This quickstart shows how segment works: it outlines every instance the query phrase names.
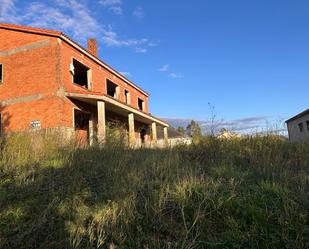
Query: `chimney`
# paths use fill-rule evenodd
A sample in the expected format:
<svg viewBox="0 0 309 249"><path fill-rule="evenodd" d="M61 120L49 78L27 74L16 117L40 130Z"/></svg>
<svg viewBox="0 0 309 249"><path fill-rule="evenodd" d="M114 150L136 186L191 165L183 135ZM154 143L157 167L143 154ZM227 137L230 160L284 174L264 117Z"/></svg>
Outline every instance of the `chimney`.
<svg viewBox="0 0 309 249"><path fill-rule="evenodd" d="M97 57L98 57L98 54L97 43L96 39L92 38L90 39L88 39L88 51L93 55Z"/></svg>

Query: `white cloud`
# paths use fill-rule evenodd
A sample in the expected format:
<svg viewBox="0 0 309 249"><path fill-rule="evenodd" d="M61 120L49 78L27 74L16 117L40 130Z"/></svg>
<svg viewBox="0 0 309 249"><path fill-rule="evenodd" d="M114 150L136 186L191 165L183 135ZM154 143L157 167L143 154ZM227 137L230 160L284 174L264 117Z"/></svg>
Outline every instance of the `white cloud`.
<svg viewBox="0 0 309 249"><path fill-rule="evenodd" d="M164 72L168 71L169 67L169 64L167 64L165 65L160 68L159 67L159 71Z"/></svg>
<svg viewBox="0 0 309 249"><path fill-rule="evenodd" d="M146 48L136 47L135 49L136 53L146 53L147 51L147 49Z"/></svg>
<svg viewBox="0 0 309 249"><path fill-rule="evenodd" d="M126 77L130 77L131 75L131 73L129 72L119 72Z"/></svg>
<svg viewBox="0 0 309 249"><path fill-rule="evenodd" d="M278 134L286 135L286 131L285 124L281 118L278 119L274 117L262 116L258 116L254 117L249 117L242 119L232 120L218 119L214 121L216 122L211 121L211 118L203 120L195 120L200 126L204 134L209 134L214 127L216 134L223 128L241 134L253 134L255 135L261 132L264 133L268 131L275 132ZM176 127L181 126L185 127L191 122L192 118L188 119L172 118L166 118L165 120L173 126Z"/></svg>
<svg viewBox="0 0 309 249"><path fill-rule="evenodd" d="M106 7L115 14L118 15L122 15L123 11L122 6L121 8L122 1L120 0L100 0L99 3L103 5L105 7Z"/></svg>
<svg viewBox="0 0 309 249"><path fill-rule="evenodd" d="M123 40L118 38L118 34L114 32L110 26L109 26L108 30L106 30L102 33L104 33L103 40L106 45L106 46L113 47L111 46L118 47L135 47L135 52L138 53L145 53L148 51L147 48L148 47L152 46L152 42L145 38L141 39L123 39Z"/></svg>
<svg viewBox="0 0 309 249"><path fill-rule="evenodd" d="M183 75L179 73L173 73L175 72L171 73L170 72L169 77L176 79L180 79L185 77Z"/></svg>
<svg viewBox="0 0 309 249"><path fill-rule="evenodd" d="M15 2L14 0L0 0L0 21L5 22L17 22L19 21L19 17L16 15L16 11Z"/></svg>
<svg viewBox="0 0 309 249"><path fill-rule="evenodd" d="M142 7L137 7L133 12L133 16L134 16L139 19L143 19L145 15L144 11Z"/></svg>
<svg viewBox="0 0 309 249"><path fill-rule="evenodd" d="M169 74L170 69L170 65L168 64L163 65L161 68L159 68L160 73L161 72L165 72L167 73L169 77L176 79L179 79L184 78L183 74L179 73L171 72Z"/></svg>
<svg viewBox="0 0 309 249"><path fill-rule="evenodd" d="M103 31L104 35L103 39L106 45L109 46L114 46L119 47L123 46L127 47L134 46L139 46L143 45L148 46L149 40L145 38L141 39L128 39L122 40L118 38L118 34L112 30L111 26L109 26L108 29Z"/></svg>
<svg viewBox="0 0 309 249"><path fill-rule="evenodd" d="M111 11L115 14L118 15L122 15L123 11L121 7L119 6L112 6L108 9Z"/></svg>
<svg viewBox="0 0 309 249"><path fill-rule="evenodd" d="M7 22L11 22L38 27L63 31L79 42L85 42L87 38L96 37L102 41L106 46L125 47L130 47L134 48L136 52L146 52L148 47L152 47L154 43L146 38L137 39L131 38L121 39L111 26L109 25L99 23L94 13L90 11L85 2L81 2L77 0L57 0L51 4L48 4L44 2L30 2L26 8L24 9L19 8L15 5L13 0L0 0L0 21ZM112 5L121 4L121 1L117 0L101 0L101 4L113 7L112 11L120 13L122 10Z"/></svg>
<svg viewBox="0 0 309 249"><path fill-rule="evenodd" d="M30 25L40 27L55 29L63 31L67 33L72 33L73 37L78 39L84 41L89 37L94 37L98 35L102 28L96 20L97 19L93 18L89 10L84 5L80 3L75 0L67 0L69 1L57 0L58 5L53 6L49 6L43 3L36 2L31 4L26 11L23 17L23 21Z"/></svg>
<svg viewBox="0 0 309 249"><path fill-rule="evenodd" d="M104 6L118 5L122 4L122 1L120 0L101 0L98 2Z"/></svg>
<svg viewBox="0 0 309 249"><path fill-rule="evenodd" d="M13 0L0 0L0 15L2 16L7 12L11 12L15 10L15 5Z"/></svg>
<svg viewBox="0 0 309 249"><path fill-rule="evenodd" d="M148 45L149 47L153 47L157 46L159 42L154 42L150 41Z"/></svg>

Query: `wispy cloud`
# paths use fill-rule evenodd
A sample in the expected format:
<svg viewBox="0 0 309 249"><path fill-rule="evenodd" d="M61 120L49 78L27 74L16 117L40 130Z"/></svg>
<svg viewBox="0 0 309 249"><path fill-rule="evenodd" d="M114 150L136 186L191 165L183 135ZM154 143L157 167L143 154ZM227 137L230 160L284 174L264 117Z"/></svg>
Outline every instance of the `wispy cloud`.
<svg viewBox="0 0 309 249"><path fill-rule="evenodd" d="M169 77L176 79L180 79L185 77L180 73L175 73L173 72L169 74Z"/></svg>
<svg viewBox="0 0 309 249"><path fill-rule="evenodd" d="M142 7L137 7L133 12L133 16L139 19L143 19L145 15L144 11Z"/></svg>
<svg viewBox="0 0 309 249"><path fill-rule="evenodd" d="M130 77L131 75L131 73L129 72L119 72L126 77Z"/></svg>
<svg viewBox="0 0 309 249"><path fill-rule="evenodd" d="M136 49L140 47L138 46L149 46L150 41L149 40L145 38L141 39L128 39L122 40L118 38L118 34L117 33L113 31L111 26L108 26L108 29L104 30L103 31L104 35L103 38L102 38L107 46L114 46L119 47L123 46L127 47L134 46L136 47Z"/></svg>
<svg viewBox="0 0 309 249"><path fill-rule="evenodd" d="M0 0L0 21L7 22L11 22L23 24L50 29L60 30L70 35L79 42L85 42L88 37L96 37L102 40L105 45L109 47L113 46L118 47L133 47L135 52L146 52L148 47L152 47L154 43L147 38L135 39L137 38L131 38L121 39L116 31L114 31L111 25L99 23L95 15L88 7L85 2L74 0L55 0L52 4L48 4L45 2L29 2L26 8L22 9L17 6L13 0ZM114 12L121 13L122 10L119 5L123 2L119 0L101 0L100 3L104 6L111 7Z"/></svg>
<svg viewBox="0 0 309 249"><path fill-rule="evenodd" d="M252 134L270 132L277 132L280 134L286 134L286 129L282 118L278 118L266 116L252 116L254 117L249 117L241 119L229 120L217 120L213 123L210 119L200 120L196 120L205 134L209 133L212 126L216 126L215 127L216 132L218 132L223 128L239 133L244 134ZM175 127L181 126L186 127L190 123L192 119L170 118L165 118L166 121Z"/></svg>
<svg viewBox="0 0 309 249"><path fill-rule="evenodd" d="M122 2L121 0L100 0L99 3L110 10L111 11L115 14L118 15L122 15L123 11L122 6L121 8Z"/></svg>
<svg viewBox="0 0 309 249"><path fill-rule="evenodd" d="M19 19L17 15L16 14L16 9L14 0L0 0L0 21L5 22L17 22Z"/></svg>
<svg viewBox="0 0 309 249"><path fill-rule="evenodd" d="M99 24L89 11L86 6L80 3L75 0L70 0L66 1L62 0L58 0L56 6L51 6L44 3L37 2L31 3L22 16L23 22L24 22L32 26L34 26L61 30L65 32L70 33L76 38L77 36L80 40L85 41L89 37L97 36L97 32L101 32L101 27Z"/></svg>
<svg viewBox="0 0 309 249"><path fill-rule="evenodd" d="M136 47L135 50L136 53L146 53L148 51L147 48Z"/></svg>
<svg viewBox="0 0 309 249"><path fill-rule="evenodd" d="M108 9L111 11L115 14L118 15L122 15L123 12L122 7L118 6L112 6Z"/></svg>
<svg viewBox="0 0 309 249"><path fill-rule="evenodd" d="M184 75L182 73L170 72L170 65L168 64L166 64L164 65L158 69L161 72L167 73L168 76L175 79L179 79L184 78Z"/></svg>
<svg viewBox="0 0 309 249"><path fill-rule="evenodd" d="M122 4L122 1L120 0L101 0L98 2L104 6L118 5Z"/></svg>
<svg viewBox="0 0 309 249"><path fill-rule="evenodd" d="M105 30L103 31L104 35L102 38L106 46L113 47L111 46L120 47L135 47L135 52L138 53L145 53L149 50L146 48L151 47L151 40L150 42L147 38L139 39L119 39L118 35L117 33L113 31L111 27L109 27L108 30Z"/></svg>
<svg viewBox="0 0 309 249"><path fill-rule="evenodd" d="M15 7L14 1L12 0L0 0L0 15L3 16L5 16L3 15L7 12L11 12L14 11Z"/></svg>
<svg viewBox="0 0 309 249"><path fill-rule="evenodd" d="M169 64L167 64L163 65L160 69L159 67L159 71L164 72L168 71L169 67Z"/></svg>

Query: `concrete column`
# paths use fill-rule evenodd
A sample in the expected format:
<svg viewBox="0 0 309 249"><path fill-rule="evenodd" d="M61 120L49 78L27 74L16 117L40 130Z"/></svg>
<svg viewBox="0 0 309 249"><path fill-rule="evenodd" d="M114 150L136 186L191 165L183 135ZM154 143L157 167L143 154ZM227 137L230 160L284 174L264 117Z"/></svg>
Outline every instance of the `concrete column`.
<svg viewBox="0 0 309 249"><path fill-rule="evenodd" d="M98 122L97 133L98 143L100 144L105 142L106 130L106 126L105 109L105 102L101 101L98 101L97 104L98 118Z"/></svg>
<svg viewBox="0 0 309 249"><path fill-rule="evenodd" d="M91 115L89 122L89 145L93 145L94 139L93 141L94 137L94 129L93 120L93 116Z"/></svg>
<svg viewBox="0 0 309 249"><path fill-rule="evenodd" d="M167 147L168 145L168 128L166 127L163 128L164 136L164 142Z"/></svg>
<svg viewBox="0 0 309 249"><path fill-rule="evenodd" d="M130 146L134 146L135 144L135 135L134 120L134 114L132 113L131 112L128 116L129 132L129 144Z"/></svg>
<svg viewBox="0 0 309 249"><path fill-rule="evenodd" d="M90 90L92 90L92 71L90 68L87 72L87 79L88 83L87 88Z"/></svg>
<svg viewBox="0 0 309 249"><path fill-rule="evenodd" d="M154 121L151 126L152 140L152 141L157 142L157 129L156 124Z"/></svg>

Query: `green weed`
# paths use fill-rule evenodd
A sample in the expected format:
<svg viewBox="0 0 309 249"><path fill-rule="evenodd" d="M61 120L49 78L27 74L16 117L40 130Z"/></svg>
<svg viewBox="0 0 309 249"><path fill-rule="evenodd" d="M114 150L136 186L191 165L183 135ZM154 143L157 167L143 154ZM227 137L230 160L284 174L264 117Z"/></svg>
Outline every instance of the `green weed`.
<svg viewBox="0 0 309 249"><path fill-rule="evenodd" d="M221 140L211 137L203 137L194 145L163 149L130 149L120 140L126 134L110 129L105 146L96 146L85 148L61 143L62 139L41 134L17 134L9 137L2 141L0 164L0 248L131 248L309 248L309 146L305 144L293 144L275 136L239 138L228 140Z"/></svg>

